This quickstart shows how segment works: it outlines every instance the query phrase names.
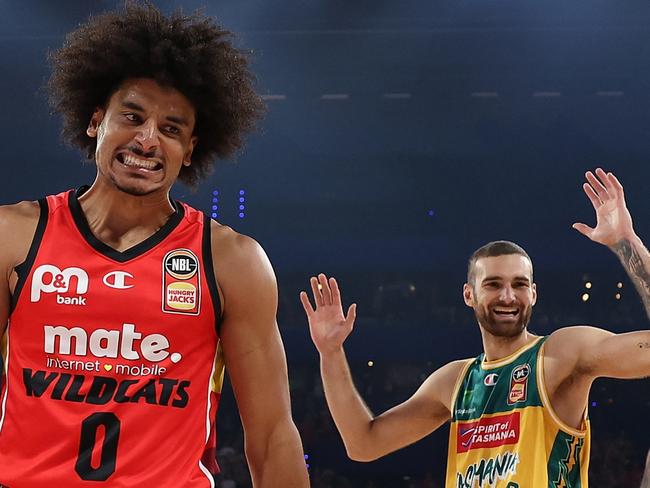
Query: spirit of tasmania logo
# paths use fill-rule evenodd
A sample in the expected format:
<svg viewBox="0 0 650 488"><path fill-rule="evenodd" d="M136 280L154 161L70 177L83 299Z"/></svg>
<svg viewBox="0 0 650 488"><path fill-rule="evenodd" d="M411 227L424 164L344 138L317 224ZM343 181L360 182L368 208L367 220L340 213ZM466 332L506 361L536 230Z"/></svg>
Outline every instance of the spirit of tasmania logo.
<svg viewBox="0 0 650 488"><path fill-rule="evenodd" d="M457 432L457 453L463 453L474 449L493 448L505 445L517 444L520 434L520 412L514 412L510 414L486 418L482 418L476 421L468 422L459 422Z"/></svg>

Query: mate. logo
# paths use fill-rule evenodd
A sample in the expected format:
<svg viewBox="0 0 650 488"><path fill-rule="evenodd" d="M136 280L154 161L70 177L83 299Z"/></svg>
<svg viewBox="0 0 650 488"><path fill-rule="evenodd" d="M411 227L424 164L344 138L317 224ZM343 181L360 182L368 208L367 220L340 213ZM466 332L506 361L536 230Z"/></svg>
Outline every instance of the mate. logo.
<svg viewBox="0 0 650 488"><path fill-rule="evenodd" d="M200 311L200 282L199 261L196 255L189 249L177 249L167 253L163 260L163 288L162 292L163 312L181 314L198 315Z"/></svg>
<svg viewBox="0 0 650 488"><path fill-rule="evenodd" d="M164 263L165 270L174 278L182 280L188 280L198 271L198 260L194 254L190 251L185 249L173 250L165 256Z"/></svg>

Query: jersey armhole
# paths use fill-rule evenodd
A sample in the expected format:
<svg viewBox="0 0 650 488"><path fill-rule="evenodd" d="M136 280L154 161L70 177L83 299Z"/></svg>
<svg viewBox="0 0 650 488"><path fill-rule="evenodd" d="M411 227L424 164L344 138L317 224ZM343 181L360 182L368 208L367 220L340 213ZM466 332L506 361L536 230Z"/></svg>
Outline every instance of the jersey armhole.
<svg viewBox="0 0 650 488"><path fill-rule="evenodd" d="M220 333L222 321L222 307L218 289L213 260L211 240L211 220L208 215L204 214L202 245L203 260L207 284L210 294L214 310L215 322L215 328L218 336L220 337Z"/></svg>
<svg viewBox="0 0 650 488"><path fill-rule="evenodd" d="M471 358L467 359L460 372L456 380L452 394L450 406L451 408L451 418L452 422L455 420L455 416L457 397L460 389L469 369L473 363L475 359Z"/></svg>
<svg viewBox="0 0 650 488"><path fill-rule="evenodd" d="M547 392L544 375L544 353L546 344L542 344L538 352L537 363L537 379L538 389L543 407L549 414L552 420L560 430L570 435L578 437L585 437L587 433L587 407L585 404L585 410L583 416L583 422L584 430L576 429L569 426L562 421L556 413L552 406Z"/></svg>
<svg viewBox="0 0 650 488"><path fill-rule="evenodd" d="M38 200L40 211L39 219L26 259L14 268L15 271L18 276L18 280L11 299L10 315L14 311L21 293L23 287L30 273L40 247L47 224L49 211L47 199L43 198Z"/></svg>

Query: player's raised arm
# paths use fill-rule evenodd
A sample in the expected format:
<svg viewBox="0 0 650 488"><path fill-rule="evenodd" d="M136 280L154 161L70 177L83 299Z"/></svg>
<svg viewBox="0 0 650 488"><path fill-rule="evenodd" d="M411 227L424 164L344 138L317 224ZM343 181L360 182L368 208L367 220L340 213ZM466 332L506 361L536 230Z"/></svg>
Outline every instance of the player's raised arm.
<svg viewBox="0 0 650 488"><path fill-rule="evenodd" d="M623 187L615 175L598 168L594 174L590 171L586 173L587 182L582 187L595 209L597 221L596 226L592 228L582 223L573 224L574 228L592 240L608 247L618 256L640 295L645 306L646 311L650 317L650 254L634 230L631 216L626 205ZM590 376L596 377L603 376L621 378L634 378L650 376L650 330L646 330L622 334L616 334L593 328L579 328L566 334L577 334L576 339L578 344L576 368Z"/></svg>
<svg viewBox="0 0 650 488"><path fill-rule="evenodd" d="M450 417L450 405L453 388L464 361L451 362L432 374L410 399L376 417L372 414L355 388L342 344L353 329L357 306L352 304L344 315L337 280L322 275L310 279L315 306L313 307L306 292L301 292L300 298L308 318L312 340L320 354L321 373L326 399L334 421L342 437L349 457L358 461L370 461L417 441L436 429Z"/></svg>
<svg viewBox="0 0 650 488"><path fill-rule="evenodd" d="M244 430L246 454L254 486L261 488L308 487L309 483L300 437L291 417L286 359L276 320L277 304L277 285L271 265L261 247L252 239L222 227L213 233L213 249L217 255L214 260L218 264L216 272L224 297L224 311L221 332L225 363L237 402Z"/></svg>
<svg viewBox="0 0 650 488"><path fill-rule="evenodd" d="M594 229L583 223L576 223L572 226L581 233L592 240L608 247L618 256L626 271L637 288L645 307L646 312L650 318L650 253L636 234L634 230L631 216L626 205L623 187L614 174L598 168L594 174L590 171L586 173L587 182L583 184L583 189L591 202L596 212L597 223Z"/></svg>

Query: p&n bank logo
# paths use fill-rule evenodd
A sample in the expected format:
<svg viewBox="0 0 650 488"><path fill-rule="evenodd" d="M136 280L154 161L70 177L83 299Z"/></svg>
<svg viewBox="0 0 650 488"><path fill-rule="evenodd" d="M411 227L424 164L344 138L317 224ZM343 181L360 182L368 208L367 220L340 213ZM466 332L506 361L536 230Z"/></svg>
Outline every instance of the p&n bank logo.
<svg viewBox="0 0 650 488"><path fill-rule="evenodd" d="M89 281L88 274L83 269L76 267L70 267L62 270L53 265L47 264L38 267L33 273L31 291L31 302L40 302L42 293L56 293L56 303L66 305L86 305L86 298L81 296L87 293ZM68 294L72 289L77 296L61 296L64 294Z"/></svg>

